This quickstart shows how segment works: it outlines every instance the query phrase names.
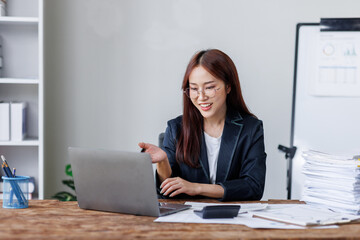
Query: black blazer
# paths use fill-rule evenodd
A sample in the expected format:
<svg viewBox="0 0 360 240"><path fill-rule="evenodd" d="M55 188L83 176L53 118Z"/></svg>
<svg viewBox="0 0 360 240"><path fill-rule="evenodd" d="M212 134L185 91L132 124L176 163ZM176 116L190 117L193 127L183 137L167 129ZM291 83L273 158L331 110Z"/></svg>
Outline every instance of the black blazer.
<svg viewBox="0 0 360 240"><path fill-rule="evenodd" d="M266 155L264 145L263 125L261 121L251 116L242 116L237 112L228 109L222 136L217 167L216 179L216 183L222 186L225 190L223 198L218 200L224 201L241 200L260 200L263 194L265 181L266 163L265 165ZM181 127L182 121L182 115L169 121L165 134L163 144L163 149L167 154L172 170L172 177L180 177L190 182L205 183L210 185L209 170L204 134L202 138L200 158L200 168L193 168L183 163L177 163L175 156L177 137ZM193 198L181 193L180 198ZM156 174L157 186L159 191L159 182L157 172Z"/></svg>

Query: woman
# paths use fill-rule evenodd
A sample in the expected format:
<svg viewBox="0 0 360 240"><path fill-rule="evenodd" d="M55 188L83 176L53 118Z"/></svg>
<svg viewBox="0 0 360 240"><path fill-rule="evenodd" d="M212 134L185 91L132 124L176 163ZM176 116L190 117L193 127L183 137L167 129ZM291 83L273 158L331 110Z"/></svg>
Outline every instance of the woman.
<svg viewBox="0 0 360 240"><path fill-rule="evenodd" d="M157 163L156 178L159 193L167 197L201 197L216 198L223 201L238 200L260 200L263 194L266 168L265 162L266 158L262 122L255 117L248 109L243 99L236 67L231 59L224 53L216 49L211 49L196 53L188 64L182 84L183 93L183 115L169 121L164 137L163 150L149 143L139 143L140 147L150 154L153 163Z"/></svg>

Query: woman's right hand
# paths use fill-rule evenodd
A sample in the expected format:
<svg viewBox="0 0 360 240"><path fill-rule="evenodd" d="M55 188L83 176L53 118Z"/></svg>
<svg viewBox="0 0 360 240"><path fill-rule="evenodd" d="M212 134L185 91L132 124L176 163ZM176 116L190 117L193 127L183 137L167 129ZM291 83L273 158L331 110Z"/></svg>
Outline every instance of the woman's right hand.
<svg viewBox="0 0 360 240"><path fill-rule="evenodd" d="M152 163L159 163L166 160L167 158L167 154L160 148L155 145L148 143L140 142L138 145L140 148L145 149L145 152L150 154L152 161Z"/></svg>

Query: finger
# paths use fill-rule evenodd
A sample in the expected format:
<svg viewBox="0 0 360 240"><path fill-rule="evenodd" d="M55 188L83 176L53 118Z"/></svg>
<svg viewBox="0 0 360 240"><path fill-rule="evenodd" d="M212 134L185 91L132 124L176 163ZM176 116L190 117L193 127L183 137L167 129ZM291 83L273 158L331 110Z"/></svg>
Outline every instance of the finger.
<svg viewBox="0 0 360 240"><path fill-rule="evenodd" d="M164 180L160 186L160 188L162 188L167 184L173 180L175 178L168 178Z"/></svg>
<svg viewBox="0 0 360 240"><path fill-rule="evenodd" d="M161 188L161 192L159 193L164 193L165 192L173 185L175 185L171 182L166 184Z"/></svg>
<svg viewBox="0 0 360 240"><path fill-rule="evenodd" d="M177 190L170 194L169 197L173 197L182 193L183 193L183 189L181 188Z"/></svg>
<svg viewBox="0 0 360 240"><path fill-rule="evenodd" d="M168 178L164 180L160 186L160 188L162 188L167 184L176 180L178 178Z"/></svg>
<svg viewBox="0 0 360 240"><path fill-rule="evenodd" d="M159 193L163 193L165 192L172 186L178 184L178 182L173 179L169 179L169 180L165 185L164 183L162 189L161 187L161 192Z"/></svg>
<svg viewBox="0 0 360 240"><path fill-rule="evenodd" d="M153 145L148 143L140 142L138 145L141 149L142 147L141 152L149 152L151 155L151 149Z"/></svg>
<svg viewBox="0 0 360 240"><path fill-rule="evenodd" d="M173 185L166 190L168 191L165 191L163 195L165 195L165 196L175 191L176 190L181 189L181 185L180 184L176 184L174 185Z"/></svg>
<svg viewBox="0 0 360 240"><path fill-rule="evenodd" d="M148 149L153 146L156 146L154 145L149 143L141 142L137 145L139 145L139 147L143 148Z"/></svg>

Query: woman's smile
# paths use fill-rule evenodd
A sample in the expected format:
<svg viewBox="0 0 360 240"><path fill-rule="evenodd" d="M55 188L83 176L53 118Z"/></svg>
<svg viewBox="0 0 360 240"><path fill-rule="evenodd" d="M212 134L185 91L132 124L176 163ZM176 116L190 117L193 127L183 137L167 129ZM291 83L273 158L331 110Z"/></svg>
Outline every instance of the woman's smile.
<svg viewBox="0 0 360 240"><path fill-rule="evenodd" d="M201 109L201 110L206 111L210 110L212 106L212 103L201 103L199 104Z"/></svg>

